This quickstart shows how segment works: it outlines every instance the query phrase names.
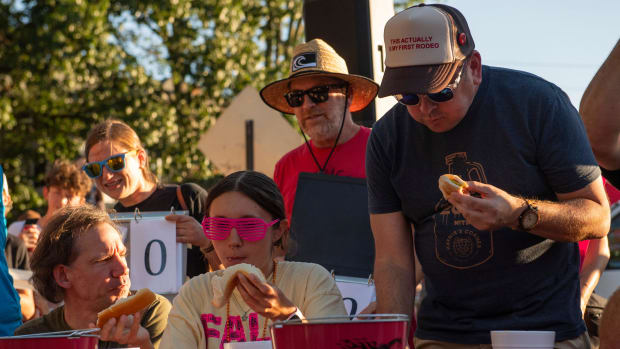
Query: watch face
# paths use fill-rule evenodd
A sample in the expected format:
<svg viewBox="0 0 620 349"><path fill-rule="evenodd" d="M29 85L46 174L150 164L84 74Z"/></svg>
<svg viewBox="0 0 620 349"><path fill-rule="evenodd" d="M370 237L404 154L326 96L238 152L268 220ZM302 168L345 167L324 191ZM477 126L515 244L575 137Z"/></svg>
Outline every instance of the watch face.
<svg viewBox="0 0 620 349"><path fill-rule="evenodd" d="M529 209L523 214L522 221L522 225L524 229L528 230L533 228L537 223L539 218L537 212L534 210Z"/></svg>

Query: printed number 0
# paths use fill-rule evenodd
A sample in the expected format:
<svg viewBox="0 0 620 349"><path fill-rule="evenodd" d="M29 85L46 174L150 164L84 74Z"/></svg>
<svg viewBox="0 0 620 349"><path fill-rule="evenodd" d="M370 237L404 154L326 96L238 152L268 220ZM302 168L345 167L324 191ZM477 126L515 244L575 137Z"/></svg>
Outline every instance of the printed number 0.
<svg viewBox="0 0 620 349"><path fill-rule="evenodd" d="M351 302L351 306L350 315L352 316L356 315L357 311L357 302L354 298L348 297L344 297L343 300L344 302L349 301Z"/></svg>
<svg viewBox="0 0 620 349"><path fill-rule="evenodd" d="M146 270L148 274L155 276L160 274L164 271L166 263L166 249L164 243L160 239L151 240L146 246L144 261ZM150 264L150 257L151 245L154 243L158 243L160 247L161 251L161 265L159 271L153 274Z"/></svg>

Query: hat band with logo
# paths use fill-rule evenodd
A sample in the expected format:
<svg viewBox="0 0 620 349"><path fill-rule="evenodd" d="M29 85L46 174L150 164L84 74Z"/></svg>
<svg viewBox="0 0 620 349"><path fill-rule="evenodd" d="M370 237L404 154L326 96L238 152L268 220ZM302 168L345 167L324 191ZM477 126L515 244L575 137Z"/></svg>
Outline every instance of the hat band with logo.
<svg viewBox="0 0 620 349"><path fill-rule="evenodd" d="M314 39L306 43L301 44L295 47L289 70L289 77L271 83L264 87L260 92L261 97L266 104L275 109L284 113L294 114L294 109L288 105L284 96L290 89L290 84L293 80L307 76L318 77L329 77L339 79L348 83L351 97L350 111L354 112L365 108L376 96L379 85L372 80L362 76L348 73L346 63L342 57L338 55L332 47L320 39Z"/></svg>

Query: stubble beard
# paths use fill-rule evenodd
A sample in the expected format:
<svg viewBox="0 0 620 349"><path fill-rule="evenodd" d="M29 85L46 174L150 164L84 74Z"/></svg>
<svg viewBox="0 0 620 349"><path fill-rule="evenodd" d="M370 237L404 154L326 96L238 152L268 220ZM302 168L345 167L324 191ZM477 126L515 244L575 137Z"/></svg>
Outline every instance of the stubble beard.
<svg viewBox="0 0 620 349"><path fill-rule="evenodd" d="M323 122L319 124L315 124L309 127L304 124L302 128L305 133L311 138L314 144L318 143L322 145L326 143L331 143L335 142L338 133L341 120L323 120Z"/></svg>

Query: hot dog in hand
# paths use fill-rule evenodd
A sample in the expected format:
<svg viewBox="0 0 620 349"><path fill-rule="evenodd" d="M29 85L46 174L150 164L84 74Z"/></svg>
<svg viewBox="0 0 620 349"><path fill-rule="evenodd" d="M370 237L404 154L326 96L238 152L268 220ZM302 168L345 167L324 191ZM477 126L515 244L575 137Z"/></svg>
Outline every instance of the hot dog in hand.
<svg viewBox="0 0 620 349"><path fill-rule="evenodd" d="M115 303L109 307L98 313L97 327L101 329L107 321L113 318L118 318L123 315L130 315L140 311L149 306L156 298L155 294L147 288L143 288L133 295L126 298L120 299Z"/></svg>
<svg viewBox="0 0 620 349"><path fill-rule="evenodd" d="M443 195L446 200L449 197L451 193L457 191L461 193L468 188L468 184L459 177L459 176L451 174L445 174L440 176L438 182L439 188Z"/></svg>
<svg viewBox="0 0 620 349"><path fill-rule="evenodd" d="M245 263L241 263L224 269L221 276L216 276L212 278L214 297L211 303L217 308L224 306L227 302L238 283L238 274L240 273L246 276L253 274L257 276L261 281L265 282L266 280L261 270L253 265Z"/></svg>

